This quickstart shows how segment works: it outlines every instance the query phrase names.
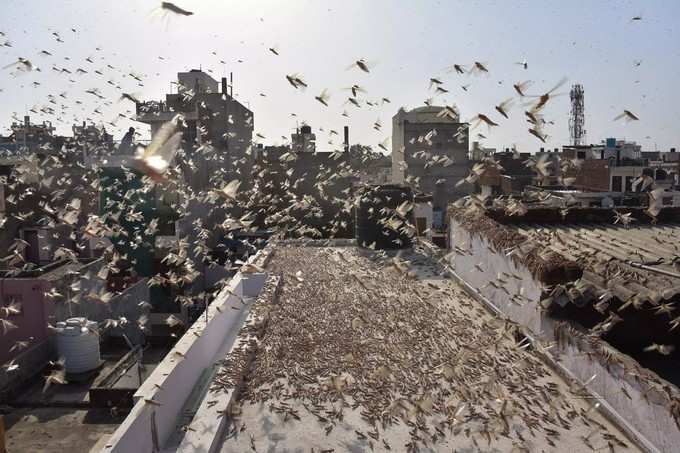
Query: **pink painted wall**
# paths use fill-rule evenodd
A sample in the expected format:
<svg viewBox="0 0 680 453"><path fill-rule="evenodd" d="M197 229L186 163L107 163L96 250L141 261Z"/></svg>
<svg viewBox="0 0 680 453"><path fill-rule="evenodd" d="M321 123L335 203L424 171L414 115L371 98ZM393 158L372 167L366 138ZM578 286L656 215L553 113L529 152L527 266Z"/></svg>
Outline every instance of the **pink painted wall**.
<svg viewBox="0 0 680 453"><path fill-rule="evenodd" d="M10 316L9 320L18 327L0 336L0 366L24 351L10 351L16 341L29 341L29 348L47 339L49 335L47 327L48 321L51 321L53 314L53 306L51 301L43 295L51 288L50 282L32 278L13 279L12 278L0 279L0 300L3 305L8 304L13 296L21 303L22 314Z"/></svg>

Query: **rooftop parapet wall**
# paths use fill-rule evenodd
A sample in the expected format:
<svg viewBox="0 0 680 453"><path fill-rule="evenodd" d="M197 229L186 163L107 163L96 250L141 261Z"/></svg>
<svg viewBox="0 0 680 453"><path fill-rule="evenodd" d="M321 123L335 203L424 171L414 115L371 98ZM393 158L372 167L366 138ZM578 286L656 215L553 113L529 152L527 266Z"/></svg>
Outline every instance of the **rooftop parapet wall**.
<svg viewBox="0 0 680 453"><path fill-rule="evenodd" d="M607 410L612 411L620 418L619 424L625 424L628 431L634 432L639 442L649 447L649 451L676 452L680 441L680 390L651 371L641 366L637 361L613 348L604 339L584 333L564 321L556 322L552 334L556 341L556 347L551 350L552 355L561 368L581 382L585 382L594 377L588 386L590 391L607 404Z"/></svg>
<svg viewBox="0 0 680 453"><path fill-rule="evenodd" d="M257 271L259 266L251 264L262 258L257 254L251 259L220 293L209 307L209 317L201 316L187 331L134 395L135 405L128 416L112 436L101 451L105 453L127 453L131 452L148 453L162 449L179 428L178 424L181 419L182 411L195 388L199 385L204 373L209 373L221 351L231 346L251 306L245 299L255 297L264 286L266 275Z"/></svg>
<svg viewBox="0 0 680 453"><path fill-rule="evenodd" d="M535 223L546 224L566 224L570 223L593 224L612 224L616 218L615 210L624 213L630 213L635 220L635 224L655 224L680 221L680 208L674 207L665 208L661 210L655 220L645 213L647 208L642 206L632 206L630 207L618 207L614 209L596 207L588 208L572 208L565 211L560 209L548 207L538 208L530 207L525 215L509 215L499 209L487 209L483 215L495 221L499 224L506 225ZM452 208L451 214L461 213L465 211L458 208Z"/></svg>
<svg viewBox="0 0 680 453"><path fill-rule="evenodd" d="M495 251L507 254L516 264L528 269L537 280L548 285L562 283L575 280L581 277L583 270L578 263L568 260L556 254L546 254L543 247L539 244L534 244L524 235L500 223L491 216L480 210L473 210L465 208L449 208L449 216L455 223L457 228L461 228L467 231L473 236L484 238ZM451 247L455 249L455 242L451 242Z"/></svg>

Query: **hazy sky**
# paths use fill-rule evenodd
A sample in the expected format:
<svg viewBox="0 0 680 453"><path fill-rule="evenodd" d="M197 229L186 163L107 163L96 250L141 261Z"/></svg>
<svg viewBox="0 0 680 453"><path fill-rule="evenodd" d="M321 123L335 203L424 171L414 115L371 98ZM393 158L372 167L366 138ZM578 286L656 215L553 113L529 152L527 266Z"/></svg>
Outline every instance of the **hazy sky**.
<svg viewBox="0 0 680 453"><path fill-rule="evenodd" d="M429 88L429 77L439 77L450 92L435 98L437 104L456 104L465 120L483 112L501 125L490 129L482 125L473 132L485 134L484 146L500 147L515 145L522 151L536 151L542 144L528 133L521 103L516 102L507 121L496 112L493 106L514 95L512 84L524 80L535 81L529 92L537 95L553 87L563 76L569 79L556 93L567 93L572 83L584 84L588 141L595 143L608 136L638 140L647 149L679 146L680 96L676 84L680 79L680 1L605 1L585 0L499 1L277 0L176 0L177 5L195 13L188 17L161 14L159 1L123 0L3 0L0 43L9 40L13 47L0 47L0 67L25 57L43 70L14 75L12 68L0 71L0 131L6 132L14 112L21 118L29 109L50 106L57 110L54 116L30 113L34 121L52 120L61 132L68 132L72 122L87 119L106 124L134 106L128 101L118 101L122 90L148 100L163 98L177 72L202 67L217 79L232 70L237 98L255 112L255 131L265 136L265 144L281 143L281 135L289 136L298 121L305 120L316 130L320 149L334 149L328 142L328 130L350 125L351 141L375 146L391 135L391 118L400 106L417 107L434 94ZM565 95L551 101L545 111L551 148L568 143L569 96ZM346 88L356 83L368 89L362 97L372 101L388 97L392 102L378 107L344 105L350 93ZM487 64L489 75L458 75L445 70L454 63L470 66L474 60ZM285 79L285 74L300 72L310 87L304 92L295 90ZM370 74L346 67L361 57L373 63ZM625 108L641 117L637 122L612 121ZM326 88L330 91L330 107L325 107L313 98ZM112 105L84 92L97 87ZM131 123L125 120L117 121L116 139ZM143 87L128 74L143 75ZM382 131L373 130L373 123L380 118ZM67 68L73 74L57 73L53 68ZM514 63L527 59L528 70ZM266 50L277 45L279 57ZM76 75L77 68L87 70L88 74ZM44 49L54 56L39 56ZM346 109L349 119L340 115Z"/></svg>

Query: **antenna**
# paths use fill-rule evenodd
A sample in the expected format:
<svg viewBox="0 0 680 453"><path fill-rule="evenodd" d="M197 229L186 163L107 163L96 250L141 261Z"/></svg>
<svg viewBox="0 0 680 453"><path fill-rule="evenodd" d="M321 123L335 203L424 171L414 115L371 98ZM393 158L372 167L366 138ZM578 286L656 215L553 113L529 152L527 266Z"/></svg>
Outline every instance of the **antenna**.
<svg viewBox="0 0 680 453"><path fill-rule="evenodd" d="M570 92L571 106L571 111L569 121L569 125L571 144L574 146L584 145L586 141L586 137L584 109L584 92L582 84L574 84Z"/></svg>

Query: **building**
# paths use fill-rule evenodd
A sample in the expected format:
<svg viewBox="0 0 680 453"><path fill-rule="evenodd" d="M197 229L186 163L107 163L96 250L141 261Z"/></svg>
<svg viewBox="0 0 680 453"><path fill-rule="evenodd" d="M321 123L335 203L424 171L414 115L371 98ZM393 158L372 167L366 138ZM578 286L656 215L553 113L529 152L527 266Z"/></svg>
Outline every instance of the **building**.
<svg viewBox="0 0 680 453"><path fill-rule="evenodd" d="M472 144L472 148L470 152L470 160L476 161L480 161L485 158L490 157L497 153L496 148L482 147L479 142L475 141ZM507 147L506 152L510 151Z"/></svg>
<svg viewBox="0 0 680 453"><path fill-rule="evenodd" d="M316 136L309 125L304 125L295 131L291 136L291 150L296 153L309 152L313 153L316 152Z"/></svg>
<svg viewBox="0 0 680 453"><path fill-rule="evenodd" d="M368 185L376 185L391 184L392 180L391 172L392 168L391 156L372 151L371 147L357 144L349 147L350 161L351 166L360 183Z"/></svg>
<svg viewBox="0 0 680 453"><path fill-rule="evenodd" d="M641 151L641 157L651 162L664 162L662 163L671 162L676 162L680 161L680 154L676 152L676 148L670 148L669 152L655 151Z"/></svg>
<svg viewBox="0 0 680 453"><path fill-rule="evenodd" d="M21 312L8 318L16 327L3 332L0 347L0 399L4 400L16 389L44 370L48 360L58 360L52 328L58 322L74 317L84 317L97 322L124 317L132 321L124 332L132 341L140 342L140 332L135 322L146 310L138 304L148 300L149 291L146 279L117 286L112 279L101 279L98 275L105 263L103 258L78 260L58 259L32 270L18 272L0 271L0 308L9 305L13 302L21 304ZM10 369L6 366L11 361L19 366L15 369ZM16 347L17 342L25 342L25 347Z"/></svg>
<svg viewBox="0 0 680 453"><path fill-rule="evenodd" d="M414 196L413 217L413 224L415 228L415 235L419 237L424 237L431 241L433 237L433 218L432 195L425 195L417 194Z"/></svg>
<svg viewBox="0 0 680 453"><path fill-rule="evenodd" d="M223 77L220 84L209 75L201 70L192 69L191 71L178 73L177 82L173 82L178 92L166 94L165 101L140 102L136 105L137 120L150 125L152 136L165 123L169 121L177 114L182 114L186 124L185 139L199 145L209 142L214 146L224 150L228 149L234 152L238 150L243 151L250 145L254 124L253 113L233 97L233 89Z"/></svg>
<svg viewBox="0 0 680 453"><path fill-rule="evenodd" d="M440 227L444 222L443 215L449 203L466 194L462 189L457 188L456 183L468 174L468 152L469 148L468 125L460 121L459 114L449 107L424 106L407 111L401 108L392 119L392 181L396 184L406 184L427 194L431 194L433 198L434 220L435 226Z"/></svg>
<svg viewBox="0 0 680 453"><path fill-rule="evenodd" d="M575 177L573 188L586 191L615 192L625 193L640 190L641 187L634 187L635 180L645 175L652 178L656 187L672 188L678 185L678 162L649 161L645 159L627 160L616 160L616 158L609 159L588 159L580 161L577 166L565 172L565 176Z"/></svg>
<svg viewBox="0 0 680 453"><path fill-rule="evenodd" d="M248 262L216 299L211 317L198 319L135 396L136 404L117 432L99 443L100 450L112 453L166 451L302 451L312 448L316 451L474 451L482 443L495 451L511 451L514 444L530 450L583 450L586 444L624 446L636 451L636 443L594 408L585 388L571 387L540 359L541 353L515 337L516 326L495 317L455 281L442 277L437 257L422 247L397 256L372 252L341 241L296 241L271 243Z"/></svg>
<svg viewBox="0 0 680 453"><path fill-rule="evenodd" d="M245 211L254 221L253 225L262 231L277 232L286 237L337 238L354 238L353 198L363 171L365 180L379 177L384 160L360 145L349 146L349 128L345 126L343 148L332 151L324 152L316 148L315 136L310 125L304 125L291 135L291 145L271 146L257 145L255 164L249 173L253 181L253 191L249 201L244 206Z"/></svg>
<svg viewBox="0 0 680 453"><path fill-rule="evenodd" d="M259 152L253 171L254 186L256 193L245 209L252 214L259 229L277 231L287 237L306 236L316 238L352 238L354 234L354 223L352 207L356 179L352 170L350 154L343 152L313 152L293 153L289 147L265 147Z"/></svg>
<svg viewBox="0 0 680 453"><path fill-rule="evenodd" d="M179 191L167 191L163 186L155 186L146 191L142 176L138 171L122 168L114 162L105 162L100 171L99 217L110 232L105 235L104 244L113 246L122 259L116 267L119 271L115 277L120 280L131 281L156 278L159 282L149 289L150 296L148 301L151 305L150 326L154 330L152 334L164 335L164 322L170 314L185 322L189 321L187 307L181 303L182 297L201 292L203 288L192 292L190 283L176 285L165 281L165 277L184 270L180 264L170 265L166 262L166 257L171 254L178 256L196 244L191 221L196 218L198 208L193 204L185 209L180 209ZM157 226L153 231L148 228L154 222ZM206 209L201 211L207 221ZM96 240L102 242L101 237Z"/></svg>
<svg viewBox="0 0 680 453"><path fill-rule="evenodd" d="M22 262L16 261L17 267L28 266L38 266L51 262L55 252L62 247L73 251L81 258L93 257L96 253L84 237L72 235L74 231L85 224L88 214L96 212L97 200L96 192L90 185L92 180L77 159L71 160L71 155L67 153L52 154L49 159L32 152L23 152L16 155L0 159L0 215L3 219L3 226L0 230L0 250L9 251L17 241L22 241L27 245L21 249ZM4 260L0 265L0 269L6 269L11 266ZM46 205L49 209L43 210Z"/></svg>
<svg viewBox="0 0 680 453"><path fill-rule="evenodd" d="M38 124L31 123L30 116L26 115L23 122L13 122L10 127L12 133L7 137L0 137L0 154L19 154L29 152L34 152L39 150L44 153L49 152L51 149L58 148L59 137L53 135L55 129L49 121Z"/></svg>
<svg viewBox="0 0 680 453"><path fill-rule="evenodd" d="M87 123L83 120L82 125L72 125L73 138L68 143L82 153L84 162L87 162L89 157L96 156L107 156L111 154L116 150L112 135L107 133L105 127Z"/></svg>
<svg viewBox="0 0 680 453"><path fill-rule="evenodd" d="M223 77L220 84L207 73L194 69L190 71L178 73L177 88L177 92L167 94L165 101L139 102L136 107L137 120L150 125L152 135L165 123L169 121L177 114L181 114L184 119L183 139L187 156L192 160L192 171L187 180L194 190L201 190L206 188L212 176L220 172L227 181L250 173L253 163L253 154L251 148L254 125L254 113L233 97L233 86ZM249 186L249 181L245 178L242 189Z"/></svg>
<svg viewBox="0 0 680 453"><path fill-rule="evenodd" d="M480 188L480 192L494 196L503 195L518 195L522 193L526 187L534 183L535 179L535 174L533 170L526 165L527 160L532 156L528 153L511 152L508 148L505 152L499 152L485 157L493 159L499 166L485 165L485 170L480 176L477 182Z"/></svg>
<svg viewBox="0 0 680 453"><path fill-rule="evenodd" d="M603 159L619 163L623 161L629 160L633 161L642 158L641 146L634 142L630 142L623 140L618 140L615 138L608 138L597 145L572 145L564 146L562 152L564 158L575 159Z"/></svg>

